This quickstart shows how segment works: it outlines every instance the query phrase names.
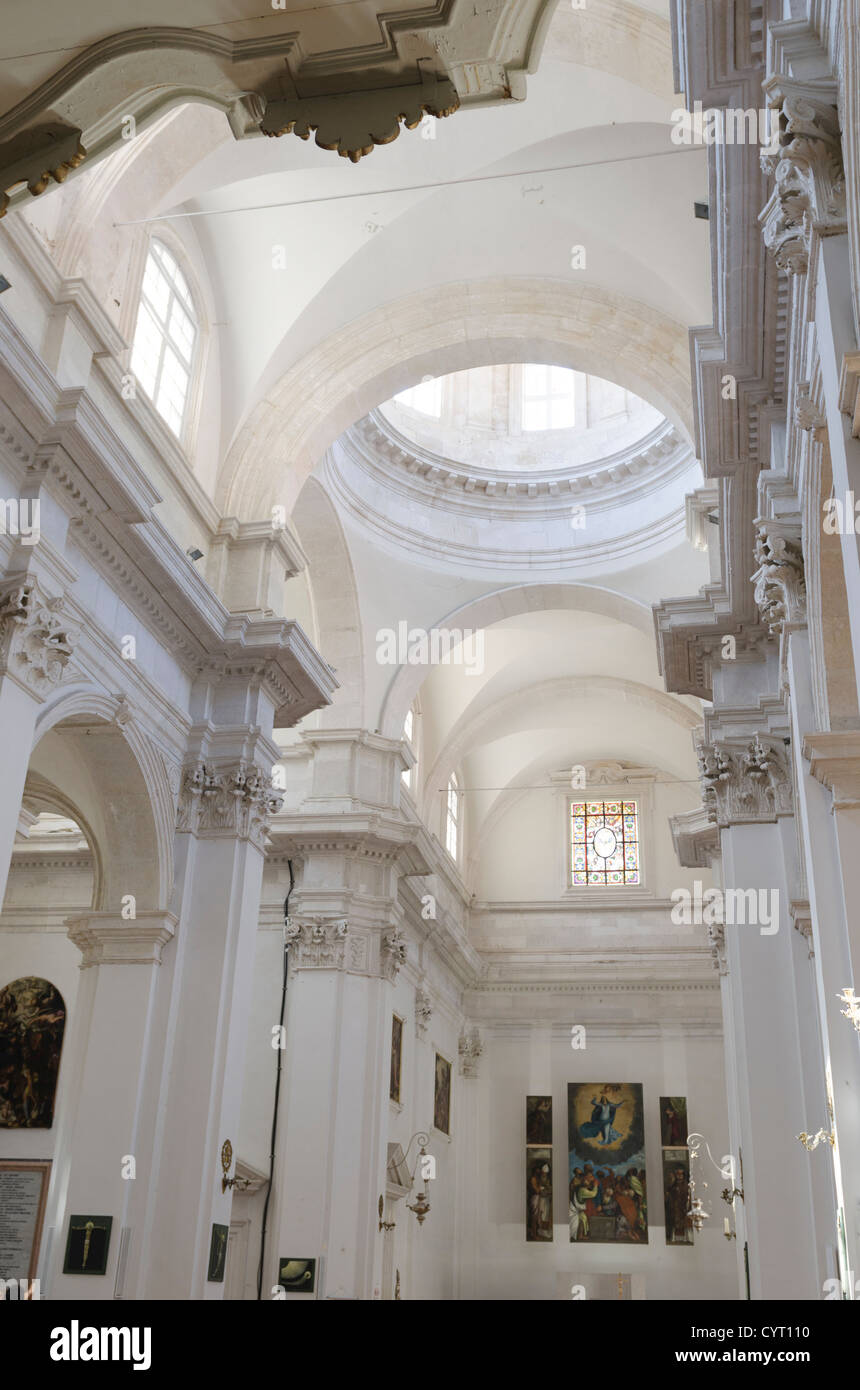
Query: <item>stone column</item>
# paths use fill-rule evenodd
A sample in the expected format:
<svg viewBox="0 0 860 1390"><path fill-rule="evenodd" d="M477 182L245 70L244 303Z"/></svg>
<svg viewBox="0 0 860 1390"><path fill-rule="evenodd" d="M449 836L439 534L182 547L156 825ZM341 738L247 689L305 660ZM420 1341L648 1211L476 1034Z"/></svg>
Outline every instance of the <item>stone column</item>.
<svg viewBox="0 0 860 1390"><path fill-rule="evenodd" d="M3 775L0 787L0 905L3 900L33 743L36 720L40 706L59 684L79 634L77 628L64 616L62 597L50 597L41 583L32 573L21 571L0 581L0 727L3 731Z"/></svg>

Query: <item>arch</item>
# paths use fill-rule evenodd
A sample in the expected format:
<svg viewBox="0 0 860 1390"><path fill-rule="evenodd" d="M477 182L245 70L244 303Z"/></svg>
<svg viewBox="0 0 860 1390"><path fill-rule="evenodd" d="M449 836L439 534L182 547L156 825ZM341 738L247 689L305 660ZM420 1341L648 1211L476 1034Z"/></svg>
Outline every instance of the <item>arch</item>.
<svg viewBox="0 0 860 1390"><path fill-rule="evenodd" d="M327 449L342 432L383 401L428 375L435 376L469 367L516 361L544 361L612 379L655 405L692 440L692 423L688 335L685 328L659 311L596 286L540 277L505 277L433 287L376 308L327 338L292 366L247 418L228 453L215 499L225 514L251 520L268 513L276 502L291 508L304 482Z"/></svg>
<svg viewBox="0 0 860 1390"><path fill-rule="evenodd" d="M121 898L131 893L137 899L138 908L167 908L172 887L175 804L165 761L122 696L111 696L87 687L64 691L43 707L37 720L30 768L82 826L101 865L95 908L119 909Z"/></svg>
<svg viewBox="0 0 860 1390"><path fill-rule="evenodd" d="M653 618L650 606L609 589L591 585L555 583L548 584L534 583L497 589L470 601L441 618L438 625L454 628L482 629L509 618L537 611L568 610L587 612L626 623L648 637L653 634ZM426 668L418 666L401 666L393 676L382 704L377 732L389 738L399 738L406 712L426 677ZM665 697L676 702L678 697Z"/></svg>
<svg viewBox="0 0 860 1390"><path fill-rule="evenodd" d="M316 629L316 644L324 657L336 670L339 684L330 704L317 713L319 727L364 727L364 690L363 639L355 576L348 546L337 512L325 490L315 478L309 478L299 496L292 518L303 551L307 559L307 571Z"/></svg>
<svg viewBox="0 0 860 1390"><path fill-rule="evenodd" d="M38 976L21 976L0 988L0 1128L51 1128L67 1011L62 994L50 981Z"/></svg>

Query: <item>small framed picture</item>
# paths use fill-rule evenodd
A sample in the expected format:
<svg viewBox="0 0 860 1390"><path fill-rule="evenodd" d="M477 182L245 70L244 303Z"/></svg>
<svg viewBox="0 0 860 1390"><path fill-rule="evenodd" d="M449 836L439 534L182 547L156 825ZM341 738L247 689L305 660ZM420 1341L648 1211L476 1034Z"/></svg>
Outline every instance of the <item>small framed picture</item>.
<svg viewBox="0 0 860 1390"><path fill-rule="evenodd" d="M392 1021L390 1084L390 1100L399 1104L401 1100L402 1068L403 1020L398 1015L392 1014Z"/></svg>
<svg viewBox="0 0 860 1390"><path fill-rule="evenodd" d="M313 1293L315 1288L316 1268L316 1259L289 1257L281 1257L278 1266L278 1283L287 1292Z"/></svg>
<svg viewBox="0 0 860 1390"><path fill-rule="evenodd" d="M451 1063L440 1054L435 1053L435 1062L434 1107L434 1127L446 1135L450 1136L451 1088Z"/></svg>
<svg viewBox="0 0 860 1390"><path fill-rule="evenodd" d="M112 1216L73 1215L69 1219L69 1226L63 1270L63 1274L105 1275L107 1266L112 1222Z"/></svg>
<svg viewBox="0 0 860 1390"><path fill-rule="evenodd" d="M211 1282L224 1282L229 1227L226 1225L214 1223L212 1229L207 1280Z"/></svg>

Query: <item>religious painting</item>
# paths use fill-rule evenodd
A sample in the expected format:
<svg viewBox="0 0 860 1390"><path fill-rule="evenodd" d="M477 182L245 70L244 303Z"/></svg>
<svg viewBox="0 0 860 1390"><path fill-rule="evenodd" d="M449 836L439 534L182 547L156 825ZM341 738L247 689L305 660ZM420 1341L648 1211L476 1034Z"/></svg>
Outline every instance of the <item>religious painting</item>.
<svg viewBox="0 0 860 1390"><path fill-rule="evenodd" d="M662 1149L666 1245L693 1245L693 1231L689 1213L690 1204L689 1169L689 1150L684 1147L673 1148L667 1147Z"/></svg>
<svg viewBox="0 0 860 1390"><path fill-rule="evenodd" d="M552 1147L530 1146L527 1150L527 1242L549 1242L553 1241L552 1206Z"/></svg>
<svg viewBox="0 0 860 1390"><path fill-rule="evenodd" d="M394 1013L392 1020L391 1054L390 1075L390 1099L395 1102L400 1103L401 1097L402 1055L403 1033L403 1020Z"/></svg>
<svg viewBox="0 0 860 1390"><path fill-rule="evenodd" d="M278 1271L278 1284L287 1292L313 1293L315 1287L316 1259L312 1259L289 1257L280 1257Z"/></svg>
<svg viewBox="0 0 860 1390"><path fill-rule="evenodd" d="M112 1216L74 1216L70 1217L63 1270L63 1274L105 1275L107 1266L112 1222Z"/></svg>
<svg viewBox="0 0 860 1390"><path fill-rule="evenodd" d="M36 977L20 977L0 990L0 1128L52 1128L54 1101L65 1024L66 1012L63 998L49 981Z"/></svg>
<svg viewBox="0 0 860 1390"><path fill-rule="evenodd" d="M661 1143L663 1147L686 1147L688 1133L687 1110L686 1097L660 1097Z"/></svg>
<svg viewBox="0 0 860 1390"><path fill-rule="evenodd" d="M552 1098L548 1096L528 1096L526 1102L526 1145L552 1145Z"/></svg>
<svg viewBox="0 0 860 1390"><path fill-rule="evenodd" d="M435 1053L434 1111L434 1127L446 1135L450 1135L451 1079L451 1063L440 1054Z"/></svg>
<svg viewBox="0 0 860 1390"><path fill-rule="evenodd" d="M570 1242L646 1244L648 1239L643 1103L641 1083L568 1083L569 1189Z"/></svg>
<svg viewBox="0 0 860 1390"><path fill-rule="evenodd" d="M229 1231L228 1225L213 1223L210 1245L209 1263L207 1277L208 1282L224 1282Z"/></svg>

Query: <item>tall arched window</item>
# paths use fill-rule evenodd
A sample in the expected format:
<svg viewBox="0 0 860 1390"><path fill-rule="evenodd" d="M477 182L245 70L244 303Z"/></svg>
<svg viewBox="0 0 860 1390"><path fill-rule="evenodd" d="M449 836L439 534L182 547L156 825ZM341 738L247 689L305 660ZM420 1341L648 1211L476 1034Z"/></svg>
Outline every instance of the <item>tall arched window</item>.
<svg viewBox="0 0 860 1390"><path fill-rule="evenodd" d="M409 745L414 756L415 752L414 738L415 734L415 719L414 710L410 706L405 719L403 729L403 740ZM413 774L415 770L415 766L402 772L402 780L407 789L411 791L413 786Z"/></svg>
<svg viewBox="0 0 860 1390"><path fill-rule="evenodd" d="M442 378L425 378L420 382L397 394L394 398L398 403L430 417L437 418L441 417L442 401Z"/></svg>
<svg viewBox="0 0 860 1390"><path fill-rule="evenodd" d="M162 242L154 239L150 245L143 279L131 360L131 371L159 413L177 437L181 436L186 416L199 331L199 324L190 288L174 256Z"/></svg>
<svg viewBox="0 0 860 1390"><path fill-rule="evenodd" d="M451 857L456 861L458 857L460 842L461 795L456 775L452 773L448 782L446 806L446 848Z"/></svg>
<svg viewBox="0 0 860 1390"><path fill-rule="evenodd" d="M575 374L573 370L544 364L524 364L522 368L522 429L526 431L572 427L575 422Z"/></svg>

